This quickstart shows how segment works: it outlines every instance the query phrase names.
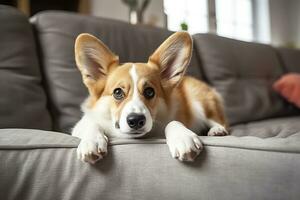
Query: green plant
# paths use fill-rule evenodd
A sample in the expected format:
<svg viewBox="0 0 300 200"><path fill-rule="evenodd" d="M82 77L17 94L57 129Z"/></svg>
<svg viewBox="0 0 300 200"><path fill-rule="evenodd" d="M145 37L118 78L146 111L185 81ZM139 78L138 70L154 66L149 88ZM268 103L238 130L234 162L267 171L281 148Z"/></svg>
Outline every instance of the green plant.
<svg viewBox="0 0 300 200"><path fill-rule="evenodd" d="M181 26L181 30L186 31L188 31L188 24L185 22L183 22L179 25Z"/></svg>

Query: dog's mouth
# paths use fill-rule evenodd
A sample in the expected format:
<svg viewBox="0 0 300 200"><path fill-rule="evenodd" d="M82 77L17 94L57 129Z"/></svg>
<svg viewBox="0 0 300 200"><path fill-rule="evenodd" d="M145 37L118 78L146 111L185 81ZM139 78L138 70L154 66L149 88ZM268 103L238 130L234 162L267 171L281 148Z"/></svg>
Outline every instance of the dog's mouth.
<svg viewBox="0 0 300 200"><path fill-rule="evenodd" d="M139 130L133 129L132 129L128 131L124 132L125 131L121 131L122 133L132 135L134 137L140 137L146 134L148 132L143 128L141 129L137 129ZM120 130L120 125L118 121L116 122L115 123L115 128Z"/></svg>
<svg viewBox="0 0 300 200"><path fill-rule="evenodd" d="M131 134L136 135L144 134L147 132L144 130L134 130L127 132L127 134Z"/></svg>

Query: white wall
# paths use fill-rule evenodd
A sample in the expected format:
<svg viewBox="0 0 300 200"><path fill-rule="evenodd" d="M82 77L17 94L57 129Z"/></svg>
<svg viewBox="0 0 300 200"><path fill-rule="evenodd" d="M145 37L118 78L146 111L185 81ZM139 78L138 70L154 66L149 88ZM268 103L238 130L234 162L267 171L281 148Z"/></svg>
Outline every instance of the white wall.
<svg viewBox="0 0 300 200"><path fill-rule="evenodd" d="M291 11L290 22L292 37L296 46L299 47L300 47L300 1L298 0L294 0L291 4Z"/></svg>
<svg viewBox="0 0 300 200"><path fill-rule="evenodd" d="M300 47L300 0L270 0L270 9L271 31L271 40L274 45L281 46L295 46Z"/></svg>
<svg viewBox="0 0 300 200"><path fill-rule="evenodd" d="M152 0L149 5L145 13L144 19L145 17L145 23L148 24L153 24L151 23L152 21L155 25L156 26L161 27L165 27L166 23L166 20L164 12L163 0Z"/></svg>
<svg viewBox="0 0 300 200"><path fill-rule="evenodd" d="M128 21L128 10L125 4L122 3L121 0L90 0L90 14L96 16L107 18L110 18L124 21Z"/></svg>
<svg viewBox="0 0 300 200"><path fill-rule="evenodd" d="M90 10L92 15L97 16L125 21L128 22L129 18L129 11L127 6L120 0L90 0ZM165 23L165 19L163 9L163 0L152 0L148 6L145 12L144 16L144 20L146 24L150 24L161 27L164 27Z"/></svg>

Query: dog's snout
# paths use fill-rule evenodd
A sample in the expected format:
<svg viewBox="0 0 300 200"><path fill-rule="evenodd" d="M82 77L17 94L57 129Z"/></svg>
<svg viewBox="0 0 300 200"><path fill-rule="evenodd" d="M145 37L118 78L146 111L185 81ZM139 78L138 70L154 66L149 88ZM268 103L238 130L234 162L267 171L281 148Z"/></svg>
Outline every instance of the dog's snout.
<svg viewBox="0 0 300 200"><path fill-rule="evenodd" d="M142 114L141 114L132 113L127 116L127 122L130 128L137 130L141 128L145 125L146 119L146 117Z"/></svg>

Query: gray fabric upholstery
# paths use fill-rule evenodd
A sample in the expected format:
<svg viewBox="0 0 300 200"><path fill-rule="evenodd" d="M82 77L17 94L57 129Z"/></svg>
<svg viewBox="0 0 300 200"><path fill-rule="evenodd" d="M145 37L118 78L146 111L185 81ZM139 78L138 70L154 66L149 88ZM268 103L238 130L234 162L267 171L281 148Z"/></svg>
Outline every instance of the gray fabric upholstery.
<svg viewBox="0 0 300 200"><path fill-rule="evenodd" d="M200 137L204 145L204 149L194 163L182 163L172 158L164 139L114 139L109 142L108 155L94 166L76 160L76 149L79 139L63 133L26 129L0 129L0 199L10 200L59 199L71 200L96 199L198 199L229 200L252 199L292 199L298 200L300 196L300 133L299 116L276 118L268 118L288 114L293 108L288 106L269 89L272 82L286 71L297 71L298 64L297 53L282 53L288 70L281 68L273 49L268 46L241 42L209 35L194 35L195 50L189 73L199 78L205 78L220 91L224 97L229 118L231 123L246 122L231 127L232 136L220 137ZM59 12L46 12L33 17L32 22L35 27L41 50L42 67L55 121L55 130L68 131L80 117L79 104L87 94L78 71L75 66L73 48L75 37L82 32L89 32L99 37L120 56L122 62L129 61L145 61L149 54L171 33L164 30L139 26L129 26L125 23L97 18ZM37 128L46 130L52 128L46 105L45 95L41 87L41 77L31 30L26 18L11 8L0 6L0 94L0 127L16 127ZM204 72L205 77L201 76L200 70Z"/></svg>
<svg viewBox="0 0 300 200"><path fill-rule="evenodd" d="M195 47L199 53L202 63L203 71L208 82L214 86L224 98L225 106L225 110L230 124L234 124L264 119L274 117L289 115L295 112L295 108L288 105L277 93L273 91L272 86L273 82L279 78L284 72L275 51L271 46L260 44L244 42L208 34L197 34L193 36Z"/></svg>
<svg viewBox="0 0 300 200"><path fill-rule="evenodd" d="M283 48L279 48L278 51L279 55L286 70L286 72L293 72L300 73L300 50L298 49Z"/></svg>
<svg viewBox="0 0 300 200"><path fill-rule="evenodd" d="M253 136L262 138L277 137L285 138L294 134L300 134L300 116L295 116L293 117L287 117L281 118L267 119L259 121L246 123L237 125L231 127L231 135L238 136Z"/></svg>
<svg viewBox="0 0 300 200"><path fill-rule="evenodd" d="M47 130L51 129L51 123L49 114L46 107L46 97L41 84L41 78L32 31L27 18L15 9L7 6L1 6L0 9L0 95L0 128L35 128Z"/></svg>
<svg viewBox="0 0 300 200"><path fill-rule="evenodd" d="M122 22L87 16L83 16L64 12L44 12L33 17L31 21L35 26L40 42L41 49L43 57L43 62L49 95L53 106L55 129L60 131L69 132L81 115L79 106L87 95L87 89L83 86L80 74L76 67L74 57L74 46L75 38L81 33L87 32L93 34L99 38L112 49L115 53L119 55L121 62L146 62L148 58L164 39L165 39L172 33L166 30L143 26L132 26ZM193 76L200 77L200 74L195 56L191 63L190 72Z"/></svg>
<svg viewBox="0 0 300 200"><path fill-rule="evenodd" d="M40 199L46 200L59 199L71 200L94 199L197 199L239 199L273 199L299 199L300 193L298 187L300 183L300 137L299 133L289 137L262 139L255 137L244 137L238 138L233 136L223 137L200 137L206 147L194 163L182 163L172 158L164 140L123 140L119 139L111 141L108 156L95 165L86 164L76 160L76 147L79 141L77 138L63 134L52 132L29 130L8 130L2 129L0 133L0 199L16 199L29 200Z"/></svg>

